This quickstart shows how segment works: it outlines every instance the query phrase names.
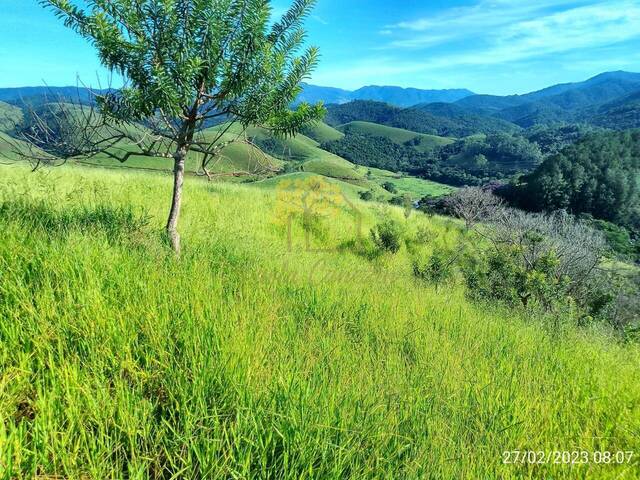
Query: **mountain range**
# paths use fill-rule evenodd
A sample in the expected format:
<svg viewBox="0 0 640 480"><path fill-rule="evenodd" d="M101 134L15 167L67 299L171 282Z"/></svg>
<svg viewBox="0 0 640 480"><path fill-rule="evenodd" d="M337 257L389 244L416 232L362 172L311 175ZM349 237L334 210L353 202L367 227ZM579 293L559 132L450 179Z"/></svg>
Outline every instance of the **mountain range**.
<svg viewBox="0 0 640 480"><path fill-rule="evenodd" d="M582 82L559 84L526 94L501 96L476 94L466 89L431 90L390 86L366 86L353 91L304 83L303 89L297 100L311 102L323 101L329 108L328 123L335 125L356 120L370 121L427 133L457 136L471 132L490 133L497 131L510 131L541 124L558 123L584 123L613 129L640 128L640 73L617 71L603 73ZM40 103L44 100L61 98L88 101L91 95L87 89L74 87L42 87L0 88L0 101L16 105L23 103Z"/></svg>
<svg viewBox="0 0 640 480"><path fill-rule="evenodd" d="M333 101L338 97L326 97L329 113L327 123L338 124L342 121L364 120L391 125L423 132L457 136L474 130L478 133L490 133L497 130L504 131L553 123L581 123L614 129L640 128L640 73L618 71L604 73L582 82L555 85L541 90L521 95L502 96L473 94L454 100L445 100L450 91L428 91L431 98L441 98L407 106L416 98L407 93L404 98L392 101L390 93L398 95L407 90L390 87L376 87L381 89L372 91L366 87L356 91L361 98L349 102ZM322 94L322 87L315 87L308 90L316 95Z"/></svg>
<svg viewBox="0 0 640 480"><path fill-rule="evenodd" d="M445 102L453 102L474 95L472 91L465 89L428 90L413 88L405 88L394 86L366 86L353 91L330 87L323 87L304 83L302 92L298 98L298 102L305 101L311 103L322 101L327 104L333 103L341 104L356 100L368 100L384 102L399 107L407 107L422 103Z"/></svg>

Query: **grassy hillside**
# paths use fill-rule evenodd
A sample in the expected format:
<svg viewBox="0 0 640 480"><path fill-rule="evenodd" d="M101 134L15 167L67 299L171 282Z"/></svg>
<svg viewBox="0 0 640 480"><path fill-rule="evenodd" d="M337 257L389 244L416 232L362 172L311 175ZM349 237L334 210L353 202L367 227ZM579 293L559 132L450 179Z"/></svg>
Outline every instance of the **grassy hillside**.
<svg viewBox="0 0 640 480"><path fill-rule="evenodd" d="M412 146L422 152L430 151L436 147L453 143L454 139L432 135L423 134L399 128L391 127L384 125L367 122L358 121L354 121L339 127L340 130L348 134L357 134L383 137L387 138L396 143L401 144L408 142L412 142Z"/></svg>
<svg viewBox="0 0 640 480"><path fill-rule="evenodd" d="M379 170L382 174L367 175L368 169L356 165L338 156L319 148L319 142L305 135L299 134L292 138L273 139L265 130L258 128L249 128L246 133L257 145L282 159L291 162L293 166L303 172L317 174L326 177L350 183L356 187L356 191L362 191L371 190L377 200L384 201L391 199L392 195L381 187L385 176L396 176L392 173ZM444 185L421 179L415 178L409 181L403 180L398 182L399 193L409 193L414 199L418 199L427 194L438 196L447 193L452 190ZM336 132L344 137L341 132L323 124L318 124L311 128L318 132ZM237 134L240 130L240 126L235 126L229 131ZM431 136L416 134L412 132L414 136L419 135L429 141ZM400 134L395 132L396 129L389 129L398 139ZM223 125L210 129L214 131L225 126ZM378 127L374 124L367 124L373 127Z"/></svg>
<svg viewBox="0 0 640 480"><path fill-rule="evenodd" d="M495 306L469 304L457 282L442 290L414 280L407 250L368 258L356 247L359 230L366 239L370 227L386 214L378 207L363 203L343 204L313 228L310 245L325 252L306 251L299 220L293 221L291 249L278 190L187 180L183 220L184 254L178 261L167 250L160 236L172 182L163 175L71 167L31 174L23 167L0 167L0 318L0 461L6 478L278 478L282 479L397 478L549 478L640 479L640 385L637 381L638 345L619 345L601 332L564 325L559 331ZM512 450L636 451L632 464L503 465L502 452ZM461 233L455 223L413 214L405 224L408 236L428 237L427 251L435 244L452 244ZM404 222L400 209L386 212Z"/></svg>
<svg viewBox="0 0 640 480"><path fill-rule="evenodd" d="M15 126L21 122L23 118L23 114L21 109L12 105L5 103L0 101L0 131L5 133L10 132L15 128Z"/></svg>
<svg viewBox="0 0 640 480"><path fill-rule="evenodd" d="M330 126L323 122L318 122L309 126L308 126L303 129L302 133L311 138L319 143L330 141L338 140L342 138L344 134L338 130Z"/></svg>
<svg viewBox="0 0 640 480"><path fill-rule="evenodd" d="M28 153L29 151L27 144L22 141L12 137L5 133L0 131L0 162L7 160L15 161L20 159L20 153ZM33 150L40 152L45 156L44 152L37 149Z"/></svg>

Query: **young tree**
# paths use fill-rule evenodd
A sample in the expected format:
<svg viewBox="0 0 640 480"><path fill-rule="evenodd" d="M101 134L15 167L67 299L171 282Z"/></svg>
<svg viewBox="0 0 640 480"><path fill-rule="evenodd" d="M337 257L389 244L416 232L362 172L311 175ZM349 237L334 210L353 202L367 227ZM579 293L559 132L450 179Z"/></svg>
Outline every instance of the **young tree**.
<svg viewBox="0 0 640 480"><path fill-rule="evenodd" d="M201 171L208 175L207 167L219 157L221 150L233 141L240 141L241 136L232 125L239 125L241 131L252 125L260 126L277 135L292 135L309 122L321 118L324 112L322 105L300 104L295 111L288 108L300 92L300 85L316 65L318 53L314 46L299 53L306 37L302 24L316 0L296 0L280 20L272 24L270 0L89 0L82 2L70 0L40 0L43 6L51 8L63 22L93 44L104 66L125 80L124 88L99 92L95 99L96 111L79 108L80 115L72 114L74 124L82 117L83 125L71 137L58 141L67 148L55 153L66 158L105 154L125 162L131 155L174 159L173 195L166 230L173 250L180 252L179 220L186 161L189 154L199 156ZM25 137L31 141L51 132L52 128L38 120ZM204 127L220 120L227 122L213 133L201 134Z"/></svg>

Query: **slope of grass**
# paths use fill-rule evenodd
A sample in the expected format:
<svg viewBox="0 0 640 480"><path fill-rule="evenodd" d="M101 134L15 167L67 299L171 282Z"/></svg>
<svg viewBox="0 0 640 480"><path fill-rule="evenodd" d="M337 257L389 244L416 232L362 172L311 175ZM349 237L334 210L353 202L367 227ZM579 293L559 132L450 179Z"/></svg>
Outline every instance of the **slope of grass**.
<svg viewBox="0 0 640 480"><path fill-rule="evenodd" d="M395 143L402 144L415 141L414 147L419 151L424 152L432 150L436 147L450 144L454 142L454 139L432 135L423 134L407 130L369 122L359 121L355 121L343 125L339 127L342 132L383 137L387 138Z"/></svg>
<svg viewBox="0 0 640 480"><path fill-rule="evenodd" d="M360 192L367 190L367 189L355 183L349 183L346 181L324 176L313 172L295 172L273 177L249 184L252 187L257 187L269 190L278 189L284 182L307 181L312 178L317 178L327 182L331 185L336 186L351 201L357 201ZM382 195L382 192L377 192Z"/></svg>
<svg viewBox="0 0 640 480"><path fill-rule="evenodd" d="M23 118L23 114L21 109L15 106L0 101L0 132L8 133L14 130L15 127L21 122Z"/></svg>
<svg viewBox="0 0 640 480"><path fill-rule="evenodd" d="M265 166L268 170L281 168L283 162L265 153L255 146L242 142L237 142L226 146L222 149L218 159L210 164L209 169L213 175L235 172L244 172L255 173L264 172L265 168L260 167ZM88 160L81 162L104 167L168 171L173 171L173 159L157 158L139 156L131 156L124 164L106 154L100 154ZM186 170L191 173L201 172L201 154L191 152L187 158ZM125 144L113 149L117 155L121 155L123 151L135 151L136 149ZM226 134L219 140L223 142L236 138L231 134Z"/></svg>
<svg viewBox="0 0 640 480"><path fill-rule="evenodd" d="M400 194L409 194L413 199L418 200L426 196L435 197L439 197L450 193L455 190L452 187L428 180L414 177L402 177L389 180L390 179L386 179L381 183L389 182L393 184Z"/></svg>
<svg viewBox="0 0 640 480"><path fill-rule="evenodd" d="M339 140L344 137L344 133L330 126L323 122L318 122L304 128L302 133L303 133L308 137L320 143L322 143L330 141Z"/></svg>
<svg viewBox="0 0 640 480"><path fill-rule="evenodd" d="M369 182L374 183L380 186L386 183L392 183L398 191L397 195L402 195L407 194L414 200L419 200L425 196L438 197L451 193L456 188L429 180L416 177L406 176L397 173L371 167L358 166L358 171L362 173Z"/></svg>
<svg viewBox="0 0 640 480"><path fill-rule="evenodd" d="M29 154L31 151L26 143L0 131L0 163L4 160L16 161L22 159L24 155ZM42 151L34 147L33 152L43 157L47 156Z"/></svg>
<svg viewBox="0 0 640 480"><path fill-rule="evenodd" d="M556 330L493 305L475 306L465 300L463 288L454 283L444 290L413 281L408 251L368 260L353 245L384 213L367 204L344 205L316 225L309 245L326 251L307 251L298 219L293 222L291 245L274 190L187 180L183 220L184 254L178 261L165 248L160 232L167 210L172 180L161 175L71 167L33 174L16 166L0 168L0 361L0 467L5 478L269 478L290 479L469 478L640 479L640 385L636 379L640 352L636 345L619 345L602 333L566 325ZM513 450L636 451L632 464L503 465L502 451ZM404 227L428 232L434 242L453 244L460 233L449 222L413 215ZM387 213L403 221L400 210Z"/></svg>
<svg viewBox="0 0 640 480"><path fill-rule="evenodd" d="M327 154L319 158L309 160L302 165L303 171L311 172L326 176L343 180L363 180L364 178L357 166L335 155Z"/></svg>

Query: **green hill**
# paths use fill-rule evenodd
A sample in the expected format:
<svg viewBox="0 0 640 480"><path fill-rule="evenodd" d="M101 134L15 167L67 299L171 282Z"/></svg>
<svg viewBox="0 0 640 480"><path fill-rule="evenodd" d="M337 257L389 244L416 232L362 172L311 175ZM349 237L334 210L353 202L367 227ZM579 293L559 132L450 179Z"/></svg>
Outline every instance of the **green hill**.
<svg viewBox="0 0 640 480"><path fill-rule="evenodd" d="M21 122L23 118L23 114L21 109L12 105L5 103L0 101L0 132L8 133L13 131L16 126Z"/></svg>
<svg viewBox="0 0 640 480"><path fill-rule="evenodd" d="M411 254L419 248L427 255L467 237L457 222L415 214L405 220L402 210L355 201L341 204L311 224L300 214L289 223L288 204L275 189L186 180L182 223L184 254L177 260L166 247L161 233L172 186L168 175L68 167L30 174L27 168L0 166L0 367L1 463L6 478L280 478L284 479L393 478L484 478L637 479L638 461L634 456L630 463L504 464L505 450L640 451L640 383L636 380L640 353L637 344L618 342L600 328L574 326L560 311L548 322L496 304L470 303L463 284L455 278L442 286L414 278ZM370 229L390 218L401 226L405 239L396 253L370 254Z"/></svg>
<svg viewBox="0 0 640 480"><path fill-rule="evenodd" d="M436 147L450 144L454 142L454 139L447 138L433 135L423 134L407 130L369 122L355 121L340 126L339 129L346 134L354 134L375 136L387 138L397 144L405 144L409 143L418 150L422 152L430 151Z"/></svg>
<svg viewBox="0 0 640 480"><path fill-rule="evenodd" d="M28 154L30 150L27 144L20 140L14 138L3 132L0 132L0 163L3 159L12 160L19 160L23 158L21 154ZM40 152L43 157L47 155L35 147L33 152Z"/></svg>
<svg viewBox="0 0 640 480"><path fill-rule="evenodd" d="M319 143L322 143L341 139L344 135L343 133L336 129L330 126L323 122L318 122L309 126L308 126L303 129L302 133L311 138Z"/></svg>
<svg viewBox="0 0 640 480"><path fill-rule="evenodd" d="M261 149L289 163L295 168L303 172L312 173L351 183L360 191L370 190L376 199L382 201L390 200L394 196L381 187L385 175L394 176L390 171L381 176L377 175L367 176L367 170L341 157L319 148L317 141L310 138L305 135L299 134L292 138L274 138L265 130L258 128L248 128L247 134ZM410 181L406 180L398 181L398 187L399 193L408 193L416 200L427 194L441 195L452 191L449 187L426 180L415 178ZM237 135L240 131L240 126L234 126L230 131ZM216 131L226 126L222 125L209 130Z"/></svg>
<svg viewBox="0 0 640 480"><path fill-rule="evenodd" d="M446 110L439 108L432 112L432 104L417 106L403 109L380 102L359 100L339 105L327 105L326 123L336 126L356 121L362 121L385 125L431 135L457 138L480 133L491 134L501 132L516 132L521 129L515 124L486 115L477 114L458 107L454 113L450 105Z"/></svg>

